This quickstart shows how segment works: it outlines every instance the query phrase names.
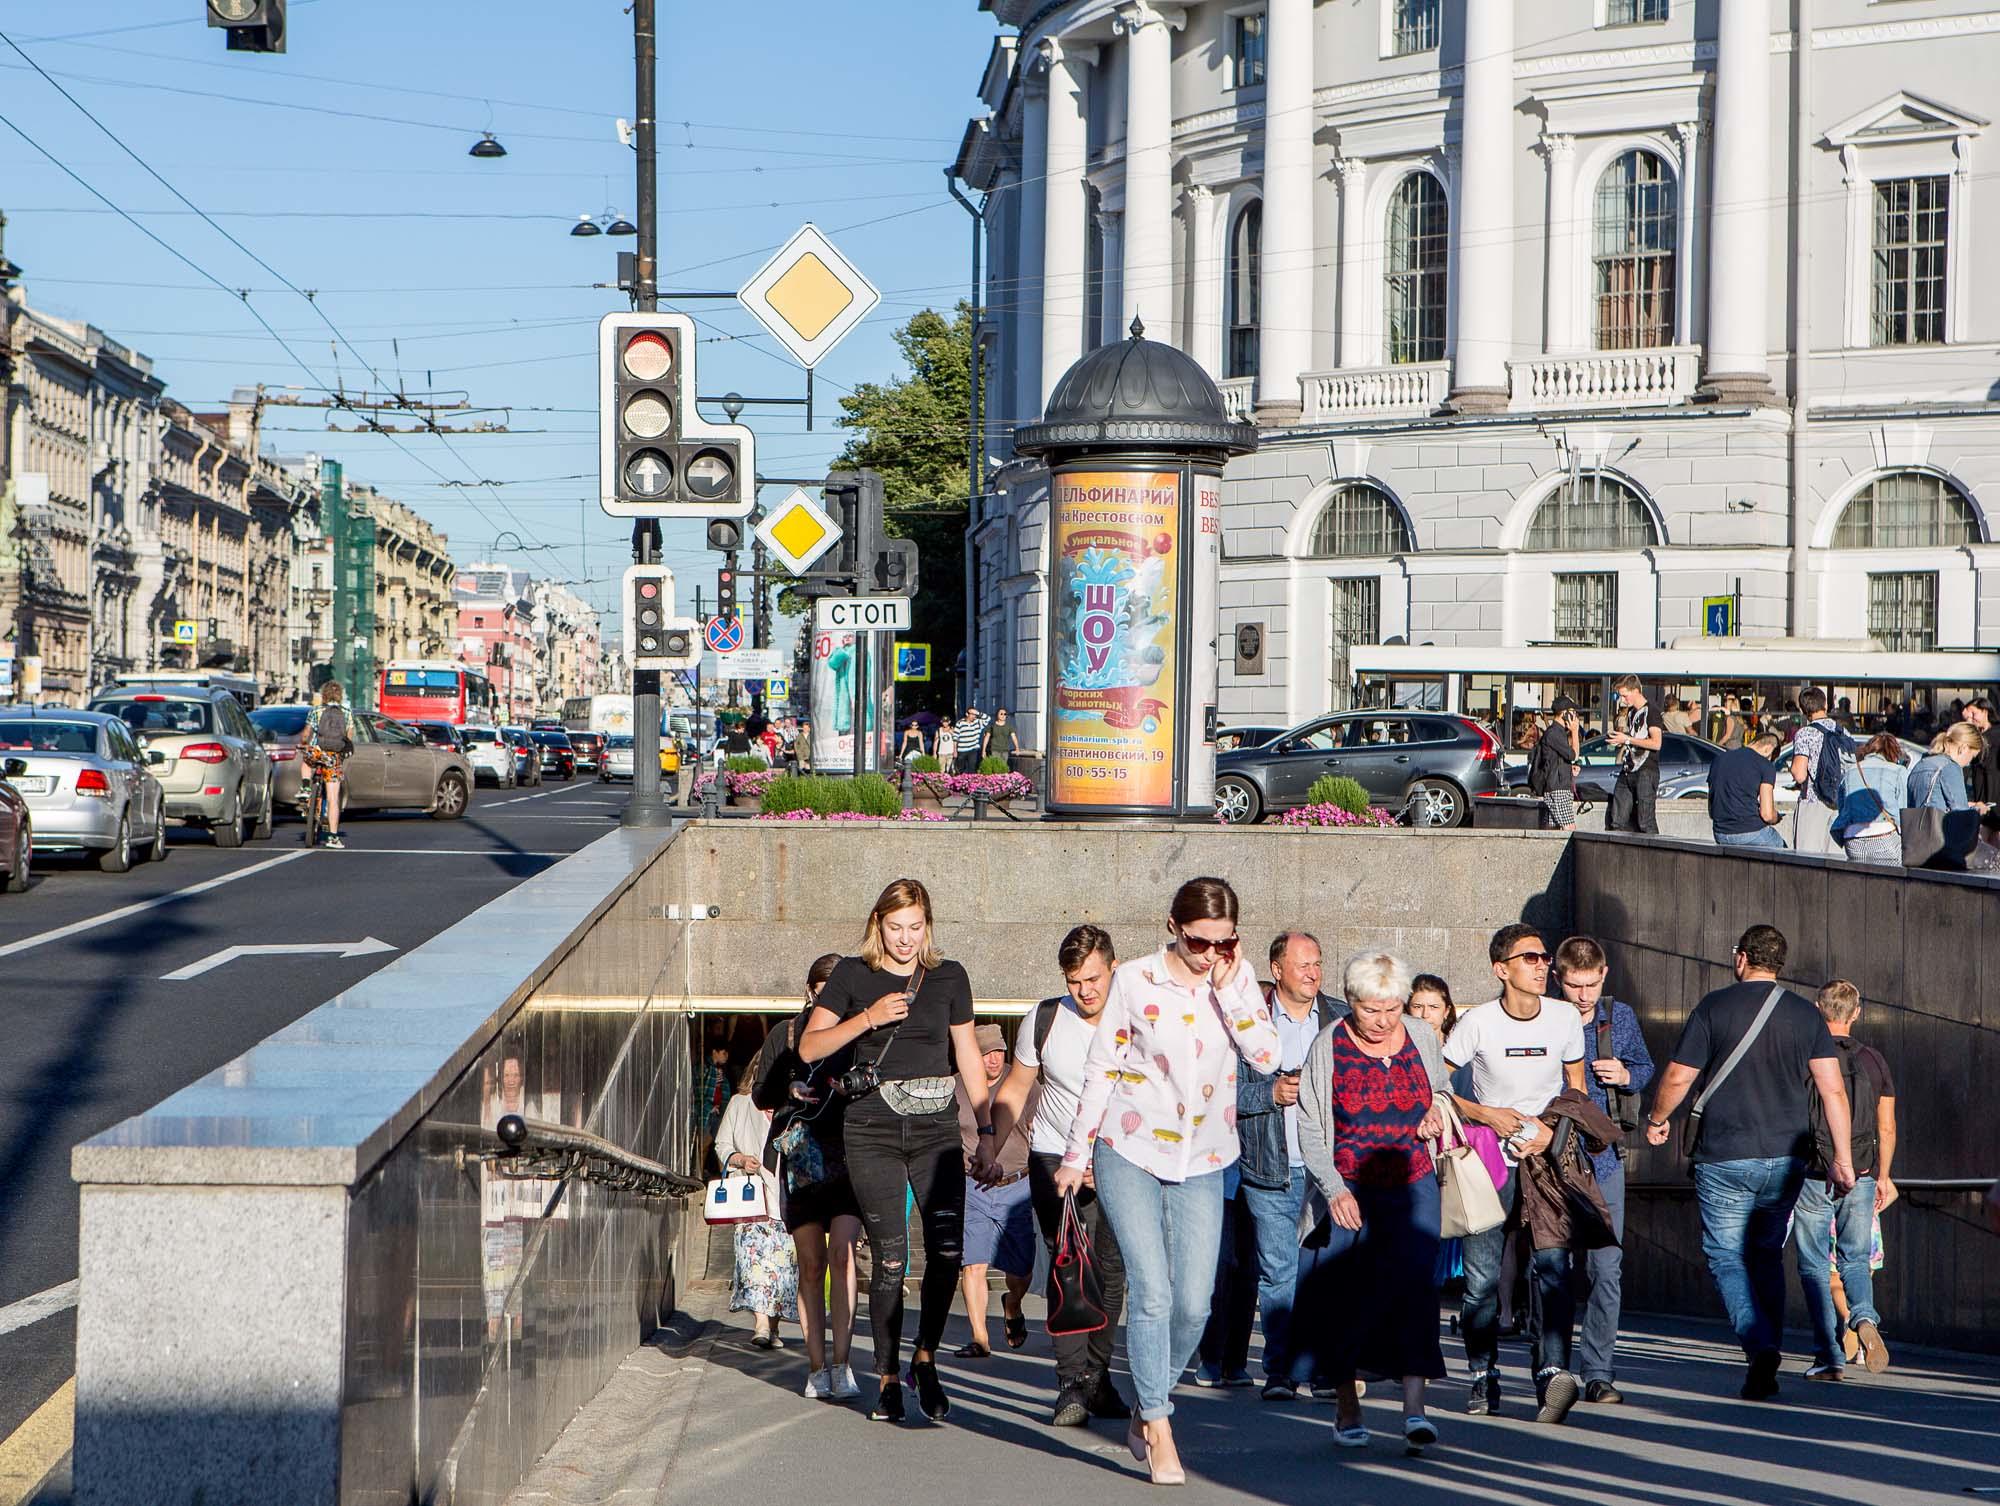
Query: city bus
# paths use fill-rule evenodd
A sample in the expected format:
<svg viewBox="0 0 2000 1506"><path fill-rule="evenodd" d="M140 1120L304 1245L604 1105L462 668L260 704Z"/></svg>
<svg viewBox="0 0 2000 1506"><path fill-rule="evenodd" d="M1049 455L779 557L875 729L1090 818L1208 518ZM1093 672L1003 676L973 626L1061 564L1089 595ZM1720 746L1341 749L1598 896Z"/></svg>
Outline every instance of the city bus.
<svg viewBox="0 0 2000 1506"><path fill-rule="evenodd" d="M561 721L565 729L572 732L585 731L609 735L631 735L633 728L633 696L629 694L602 694L567 699L563 704Z"/></svg>
<svg viewBox="0 0 2000 1506"><path fill-rule="evenodd" d="M1941 729L1965 702L2000 690L2000 651L1890 652L1873 641L1684 638L1665 648L1645 650L1537 645L1518 647L1374 645L1351 648L1356 708L1424 708L1459 713L1490 725L1510 750L1522 747L1520 733L1561 694L1577 701L1585 727L1601 731L1610 725L1613 680L1628 673L1639 676L1657 713L1671 695L1687 709L1696 735L1718 739L1732 698L1747 729L1774 724L1782 731L1797 720L1796 697L1808 685L1826 692L1829 709L1856 733Z"/></svg>
<svg viewBox="0 0 2000 1506"><path fill-rule="evenodd" d="M228 690L247 711L256 709L260 703L259 685L255 676L220 670L157 670L159 671L118 673L113 682L119 686L151 685L199 689L218 688Z"/></svg>
<svg viewBox="0 0 2000 1506"><path fill-rule="evenodd" d="M453 661L393 661L382 670L377 707L382 715L403 722L434 721L462 727L469 725L496 725L498 716L497 699L489 679L474 669Z"/></svg>

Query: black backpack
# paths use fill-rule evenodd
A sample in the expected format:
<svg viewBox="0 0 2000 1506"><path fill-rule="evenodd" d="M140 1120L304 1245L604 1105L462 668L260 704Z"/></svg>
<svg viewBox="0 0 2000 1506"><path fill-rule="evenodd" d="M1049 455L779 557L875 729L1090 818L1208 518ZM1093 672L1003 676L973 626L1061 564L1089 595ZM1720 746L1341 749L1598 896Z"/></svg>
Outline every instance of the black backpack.
<svg viewBox="0 0 2000 1506"><path fill-rule="evenodd" d="M1835 1041L1850 1109L1852 1161L1857 1174L1867 1175L1876 1167L1879 1150L1877 1106L1882 1095L1858 1043L1851 1037L1835 1037ZM1833 1145L1819 1094L1814 1090L1810 1100L1810 1119L1815 1145L1816 1172L1822 1176L1833 1166Z"/></svg>
<svg viewBox="0 0 2000 1506"><path fill-rule="evenodd" d="M1038 1005L1033 1024L1033 1040L1037 1054L1037 1072L1038 1082L1047 1080L1044 1056L1045 1045L1064 1000L1063 995L1041 1001Z"/></svg>
<svg viewBox="0 0 2000 1506"><path fill-rule="evenodd" d="M322 710L316 727L315 738L317 746L327 752L344 756L352 752L353 746L346 713L338 704L325 706Z"/></svg>
<svg viewBox="0 0 2000 1506"><path fill-rule="evenodd" d="M1822 805L1838 808L1843 800L1844 762L1854 761L1858 744L1836 725L1816 721L1811 724L1822 733L1822 744L1810 776L1813 797Z"/></svg>

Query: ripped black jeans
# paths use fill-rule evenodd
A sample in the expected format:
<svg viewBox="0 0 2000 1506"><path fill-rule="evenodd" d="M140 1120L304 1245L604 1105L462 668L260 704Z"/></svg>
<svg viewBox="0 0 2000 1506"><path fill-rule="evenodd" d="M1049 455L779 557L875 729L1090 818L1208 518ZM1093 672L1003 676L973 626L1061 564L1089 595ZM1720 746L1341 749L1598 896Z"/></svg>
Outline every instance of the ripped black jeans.
<svg viewBox="0 0 2000 1506"><path fill-rule="evenodd" d="M954 1302L961 1266L966 1176L955 1104L934 1115L898 1116L876 1093L849 1105L844 1121L847 1173L861 1212L871 1251L870 1315L878 1374L900 1377L904 1279L909 1259L905 1188L913 1192L926 1254L916 1349L933 1352L941 1341Z"/></svg>

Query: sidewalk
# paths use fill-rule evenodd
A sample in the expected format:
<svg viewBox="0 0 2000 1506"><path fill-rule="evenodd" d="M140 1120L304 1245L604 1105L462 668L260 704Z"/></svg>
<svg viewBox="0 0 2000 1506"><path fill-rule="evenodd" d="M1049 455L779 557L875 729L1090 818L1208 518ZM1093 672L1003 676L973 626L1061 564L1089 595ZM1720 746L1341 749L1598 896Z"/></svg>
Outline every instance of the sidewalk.
<svg viewBox="0 0 2000 1506"><path fill-rule="evenodd" d="M1742 1363L1718 1326L1643 1318L1621 1336L1623 1408L1579 1407L1562 1429L1536 1428L1519 1345L1508 1345L1503 1416L1476 1420L1459 1413L1464 1387L1456 1378L1434 1387L1432 1411L1444 1438L1420 1460L1402 1455L1399 1408L1374 1386L1364 1414L1378 1436L1366 1451L1335 1448L1330 1404L1265 1404L1256 1391L1178 1390L1176 1428L1190 1483L1171 1500L1297 1506L1540 1506L1571 1501L1598 1506L1919 1506L2000 1482L1994 1435L1996 1367L1977 1357L1910 1351L1890 1374L1808 1387L1797 1354L1788 1361L1779 1402L1753 1405L1736 1399ZM801 1399L805 1358L794 1326L781 1353L753 1350L719 1283L701 1282L673 1330L637 1352L508 1501L516 1506L756 1506L809 1489L842 1501L944 1501L953 1506L1042 1506L1154 1499L1150 1485L1122 1447L1122 1424L1063 1431L1046 1426L1054 1373L1037 1301L1028 1348L972 1363L948 1355L965 1338L963 1319L954 1318L941 1367L954 1410L944 1426L870 1424L865 1314L854 1348L863 1401L841 1406ZM1446 1336L1446 1365L1462 1375L1462 1351Z"/></svg>

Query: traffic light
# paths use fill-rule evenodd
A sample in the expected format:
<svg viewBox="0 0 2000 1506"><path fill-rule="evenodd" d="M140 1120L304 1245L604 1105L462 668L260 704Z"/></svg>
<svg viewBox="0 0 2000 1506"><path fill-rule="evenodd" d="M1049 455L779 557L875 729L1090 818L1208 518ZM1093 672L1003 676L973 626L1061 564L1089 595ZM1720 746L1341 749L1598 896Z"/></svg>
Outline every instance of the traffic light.
<svg viewBox="0 0 2000 1506"><path fill-rule="evenodd" d="M725 552L732 553L741 548L744 536L744 529L741 521L733 518L716 518L709 522L707 528L707 544L710 549Z"/></svg>
<svg viewBox="0 0 2000 1506"><path fill-rule="evenodd" d="M270 53L284 53L286 49L286 0L207 0L207 23L209 27L226 29L226 49Z"/></svg>
<svg viewBox="0 0 2000 1506"><path fill-rule="evenodd" d="M733 551L725 555L723 566L718 571L717 580L718 616L726 619L738 616L736 557Z"/></svg>
<svg viewBox="0 0 2000 1506"><path fill-rule="evenodd" d="M606 513L620 517L739 519L751 512L755 495L754 435L746 425L708 423L696 411L695 326L686 315L667 313L620 313L604 316L599 325L600 428L600 503Z"/></svg>
<svg viewBox="0 0 2000 1506"><path fill-rule="evenodd" d="M634 669L651 671L693 668L699 660L699 627L690 619L675 618L674 580L671 571L659 565L633 565L624 572L624 646Z"/></svg>
<svg viewBox="0 0 2000 1506"><path fill-rule="evenodd" d="M875 589L894 595L915 596L918 587L919 553L916 542L908 539L886 537L879 540L880 547L874 562L872 585Z"/></svg>

